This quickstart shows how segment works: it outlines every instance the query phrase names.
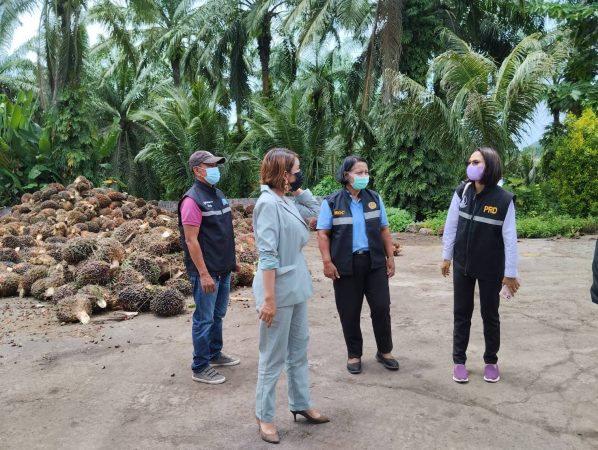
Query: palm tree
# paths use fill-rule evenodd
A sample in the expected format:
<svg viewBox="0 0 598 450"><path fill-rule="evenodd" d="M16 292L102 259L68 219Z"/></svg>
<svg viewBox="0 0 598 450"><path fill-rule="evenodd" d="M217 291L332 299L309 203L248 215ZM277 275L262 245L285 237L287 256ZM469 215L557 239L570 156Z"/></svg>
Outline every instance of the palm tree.
<svg viewBox="0 0 598 450"><path fill-rule="evenodd" d="M445 206L451 190L463 172L462 162L475 147L485 145L497 149L507 161L516 149L516 143L532 118L535 107L544 96L550 77L564 57L562 49L557 47L551 52L546 51L552 39L536 34L524 38L499 66L488 56L475 52L469 45L449 31L445 31L440 35L447 50L432 61L428 75L429 85L423 86L401 73L393 72L388 73L393 98L388 106L378 105L375 111L378 115L376 122L380 124L375 131L377 142L374 170L376 187L389 203L413 210L421 218L422 213L434 211Z"/></svg>
<svg viewBox="0 0 598 450"><path fill-rule="evenodd" d="M109 155L112 163L111 174L118 182L123 183L128 192L146 198L158 198L160 193L159 181L149 167L143 163L135 163L134 158L148 141L149 132L144 124L136 122L130 118L139 110L146 105L150 92L158 84L158 80L152 79L153 73L152 68L145 68L138 73L134 61L139 61L140 57L135 47L123 48L106 46L104 42L100 42L93 51L91 57L95 66L95 72L101 74L92 86L95 92L94 105L98 115L99 122L106 124L100 131L101 153Z"/></svg>
<svg viewBox="0 0 598 450"><path fill-rule="evenodd" d="M131 5L135 12L137 17L143 28L144 47L148 50L147 56L151 60L158 60L165 56L170 67L172 75L172 79L175 86L180 86L182 81L182 62L186 47L193 34L193 19L199 10L194 1L186 0L131 0Z"/></svg>
<svg viewBox="0 0 598 450"><path fill-rule="evenodd" d="M534 10L534 6L526 6L526 4L544 3L542 2L527 2L520 0L450 0L446 5L443 16L444 25L462 39L468 42L475 50L486 53L500 64L505 59L524 36L543 31L544 15Z"/></svg>
<svg viewBox="0 0 598 450"><path fill-rule="evenodd" d="M20 19L21 15L33 12L39 0L5 0L2 4L2 8L0 8L0 52L4 52L8 50L12 41L14 30L21 24Z"/></svg>
<svg viewBox="0 0 598 450"><path fill-rule="evenodd" d="M31 12L37 8L41 10L40 26L37 52L38 56L38 68L39 88L41 96L41 105L45 108L56 104L63 89L67 87L76 89L80 84L83 67L83 60L87 47L87 36L85 28L82 23L82 15L87 5L87 0L6 0L0 10L0 50L5 50L11 39L14 31L19 24L19 16L24 13Z"/></svg>
<svg viewBox="0 0 598 450"><path fill-rule="evenodd" d="M432 145L455 149L461 155L480 145L490 145L505 155L515 149L517 140L521 138L537 104L543 98L546 86L551 76L562 62L566 54L561 46L554 47L551 52L546 51L552 37L535 34L525 37L505 59L499 68L491 58L476 52L467 43L448 31L444 31L441 36L448 50L434 59L430 68L429 77L432 81L431 86L426 87L397 72L390 72L395 103L388 113L392 126L419 130L419 134Z"/></svg>
<svg viewBox="0 0 598 450"><path fill-rule="evenodd" d="M187 79L191 80L200 79L206 80L213 90L221 90L225 88L221 100L224 107L229 108L232 100L235 108L237 130L240 136L244 131L241 117L244 109L247 105L251 90L249 86L250 66L248 62L250 37L246 25L246 20L247 11L243 10L239 1L229 1L211 0L199 7L196 15L190 22L191 26L195 32L187 47L183 56L183 66Z"/></svg>
<svg viewBox="0 0 598 450"><path fill-rule="evenodd" d="M323 176L333 173L339 159L347 153L348 139L346 134L337 132L344 124L347 108L343 103L342 84L339 80L346 79L348 68L331 52L323 58L323 61L304 65L299 72L297 79L278 96L277 101L255 101L252 105L253 115L248 118L249 132L239 147L255 149L260 156L270 147L286 147L300 154L306 185L313 185L320 181Z"/></svg>
<svg viewBox="0 0 598 450"><path fill-rule="evenodd" d="M147 125L153 139L139 152L134 160L138 162L147 162L158 176L165 191L165 198L178 199L187 188L192 178L188 166L188 159L192 152L203 148L225 156L227 161L223 169L223 178L220 185L234 184L243 189L247 189L247 185L231 179L238 178L239 174L237 168L246 164L252 158L248 154L236 151L229 141L229 127L227 117L219 108L221 92L212 92L204 83L196 83L191 90L165 87L159 94L160 99L154 108L143 110L131 115L133 121Z"/></svg>
<svg viewBox="0 0 598 450"><path fill-rule="evenodd" d="M26 91L37 92L38 89L36 77L36 67L34 63L25 56L30 47L29 42L16 50L10 55L0 49L0 92L13 97L19 91Z"/></svg>

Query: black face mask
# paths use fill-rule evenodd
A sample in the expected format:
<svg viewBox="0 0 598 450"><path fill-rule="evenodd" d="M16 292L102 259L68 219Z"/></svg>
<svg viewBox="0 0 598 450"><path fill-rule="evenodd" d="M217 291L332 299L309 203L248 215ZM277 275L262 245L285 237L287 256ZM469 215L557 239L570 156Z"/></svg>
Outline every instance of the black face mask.
<svg viewBox="0 0 598 450"><path fill-rule="evenodd" d="M304 179L304 175L302 171L300 170L294 174L296 178L295 182L289 183L291 191L297 191L302 185Z"/></svg>

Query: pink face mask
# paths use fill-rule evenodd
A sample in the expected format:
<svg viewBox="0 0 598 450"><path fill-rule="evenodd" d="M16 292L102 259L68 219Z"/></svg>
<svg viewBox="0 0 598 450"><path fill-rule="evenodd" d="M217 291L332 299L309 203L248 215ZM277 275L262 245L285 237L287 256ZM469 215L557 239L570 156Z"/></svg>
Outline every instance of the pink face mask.
<svg viewBox="0 0 598 450"><path fill-rule="evenodd" d="M482 178L484 171L485 166L481 164L478 164L474 166L473 164L469 164L466 170L468 178L472 181L478 181Z"/></svg>

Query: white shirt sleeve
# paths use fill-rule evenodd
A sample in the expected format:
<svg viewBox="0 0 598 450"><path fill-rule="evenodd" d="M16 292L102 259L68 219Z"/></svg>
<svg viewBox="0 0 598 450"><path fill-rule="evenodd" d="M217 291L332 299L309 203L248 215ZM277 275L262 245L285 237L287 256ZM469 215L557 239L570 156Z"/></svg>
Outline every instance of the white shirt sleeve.
<svg viewBox="0 0 598 450"><path fill-rule="evenodd" d="M454 194L449 209L443 233L443 247L442 256L444 260L452 260L459 216L459 205L461 201L456 192Z"/></svg>
<svg viewBox="0 0 598 450"><path fill-rule="evenodd" d="M504 243L505 259L505 277L514 278L518 276L517 267L518 263L517 240L517 235L514 204L511 200L502 228L502 234Z"/></svg>

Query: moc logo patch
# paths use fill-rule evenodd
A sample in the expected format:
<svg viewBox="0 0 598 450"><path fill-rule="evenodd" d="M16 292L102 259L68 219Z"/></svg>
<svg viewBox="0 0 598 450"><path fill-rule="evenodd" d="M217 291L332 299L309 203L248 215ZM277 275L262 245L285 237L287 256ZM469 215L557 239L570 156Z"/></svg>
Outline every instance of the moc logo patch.
<svg viewBox="0 0 598 450"><path fill-rule="evenodd" d="M496 208L498 207L491 206L485 205L487 206L484 206L483 212L493 214L493 215L497 214L498 209Z"/></svg>
<svg viewBox="0 0 598 450"><path fill-rule="evenodd" d="M373 202L369 202L368 205L369 209L374 209L378 206L377 205L376 203L372 201Z"/></svg>
<svg viewBox="0 0 598 450"><path fill-rule="evenodd" d="M333 214L334 216L338 216L345 215L345 211L343 210L334 210Z"/></svg>

